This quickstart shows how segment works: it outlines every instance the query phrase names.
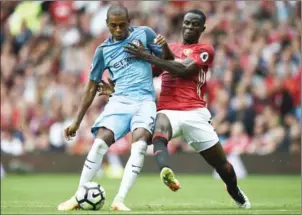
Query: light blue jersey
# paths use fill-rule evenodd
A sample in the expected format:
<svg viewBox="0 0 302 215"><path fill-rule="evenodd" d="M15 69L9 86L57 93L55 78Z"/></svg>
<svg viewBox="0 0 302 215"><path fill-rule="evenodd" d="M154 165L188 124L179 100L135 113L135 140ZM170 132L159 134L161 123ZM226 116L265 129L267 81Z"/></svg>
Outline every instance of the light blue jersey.
<svg viewBox="0 0 302 215"><path fill-rule="evenodd" d="M124 96L136 100L155 100L155 91L153 85L153 78L151 64L145 61L136 58L128 53L124 52L123 46L127 46L128 42L137 43L139 39L148 50L158 56L161 56L162 50L160 46L154 44L154 39L156 36L155 32L150 27L130 27L131 34L123 41L113 41L111 37L109 38L97 48L94 58L90 75L90 79L100 83L104 69L108 69L111 78L115 83L115 92L112 96Z"/></svg>
<svg viewBox="0 0 302 215"><path fill-rule="evenodd" d="M130 131L133 131L137 128L144 128L152 134L156 115L155 92L153 82L152 68L150 63L136 58L124 51L123 46L127 46L129 42L136 43L140 40L148 51L158 56L162 56L162 50L160 46L154 44L154 40L156 36L155 32L150 27L130 27L131 34L122 41L113 41L112 38L109 38L97 48L94 56L90 75L90 79L97 82L101 81L104 70L108 69L111 78L115 83L115 92L109 101L104 110L97 119L91 129L92 133L96 136L99 127L104 127L111 130L114 134L115 141L121 138Z"/></svg>

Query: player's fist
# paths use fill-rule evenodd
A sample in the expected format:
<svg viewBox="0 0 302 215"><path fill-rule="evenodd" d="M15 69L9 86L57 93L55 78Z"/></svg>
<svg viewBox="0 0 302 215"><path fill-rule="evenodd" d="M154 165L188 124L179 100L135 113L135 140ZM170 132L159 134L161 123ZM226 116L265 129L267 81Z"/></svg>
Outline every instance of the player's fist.
<svg viewBox="0 0 302 215"><path fill-rule="evenodd" d="M159 34L158 34L156 38L154 39L154 43L159 45L162 46L167 44L166 38Z"/></svg>
<svg viewBox="0 0 302 215"><path fill-rule="evenodd" d="M79 126L73 123L73 124L69 126L66 128L65 128L64 132L64 136L67 141L71 140L74 136L75 137L77 129L78 131Z"/></svg>
<svg viewBox="0 0 302 215"><path fill-rule="evenodd" d="M101 81L98 85L97 91L99 92L98 96L104 95L108 95L108 96L114 93L115 92L114 87L115 86L114 82L110 79L108 79L108 83L102 80Z"/></svg>

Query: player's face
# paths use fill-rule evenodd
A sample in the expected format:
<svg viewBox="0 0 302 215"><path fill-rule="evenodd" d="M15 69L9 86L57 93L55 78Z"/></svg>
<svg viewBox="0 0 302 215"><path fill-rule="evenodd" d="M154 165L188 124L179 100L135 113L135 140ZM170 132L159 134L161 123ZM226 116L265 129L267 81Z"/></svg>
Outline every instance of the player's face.
<svg viewBox="0 0 302 215"><path fill-rule="evenodd" d="M197 43L201 34L205 29L204 23L200 16L197 14L191 13L187 13L184 18L182 29L183 38L185 42L190 44L195 43Z"/></svg>
<svg viewBox="0 0 302 215"><path fill-rule="evenodd" d="M128 34L129 20L126 16L127 15L111 15L107 20L107 25L112 35L115 40L122 40L126 38Z"/></svg>

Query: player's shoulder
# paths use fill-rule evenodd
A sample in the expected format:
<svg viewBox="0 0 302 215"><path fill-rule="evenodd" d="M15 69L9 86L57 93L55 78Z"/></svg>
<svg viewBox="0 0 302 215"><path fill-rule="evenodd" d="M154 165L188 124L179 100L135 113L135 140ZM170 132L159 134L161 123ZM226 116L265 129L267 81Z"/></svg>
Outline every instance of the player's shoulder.
<svg viewBox="0 0 302 215"><path fill-rule="evenodd" d="M132 27L134 31L139 31L137 30L142 31L143 31L148 34L151 33L155 32L154 31L153 29L147 26L132 26Z"/></svg>
<svg viewBox="0 0 302 215"><path fill-rule="evenodd" d="M104 49L103 43L99 45L95 50L95 55L103 56L103 47Z"/></svg>
<svg viewBox="0 0 302 215"><path fill-rule="evenodd" d="M110 38L109 36L107 39L106 39L100 44L99 45L96 49L97 50L102 50L106 47L111 45L112 43L111 39Z"/></svg>
<svg viewBox="0 0 302 215"><path fill-rule="evenodd" d="M206 51L210 53L214 53L215 52L214 48L211 44L207 43L199 43L197 44L196 44L194 48L198 51Z"/></svg>

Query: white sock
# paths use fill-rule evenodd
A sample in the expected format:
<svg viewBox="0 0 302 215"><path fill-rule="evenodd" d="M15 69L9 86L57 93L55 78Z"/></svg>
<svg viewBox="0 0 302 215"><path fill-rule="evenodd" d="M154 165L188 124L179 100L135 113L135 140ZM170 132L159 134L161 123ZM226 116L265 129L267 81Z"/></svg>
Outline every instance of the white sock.
<svg viewBox="0 0 302 215"><path fill-rule="evenodd" d="M101 139L95 139L95 140L89 152L85 161L81 175L79 186L79 187L86 183L87 182L91 181L99 169L100 167L104 156L108 150L108 147L106 143Z"/></svg>
<svg viewBox="0 0 302 215"><path fill-rule="evenodd" d="M114 200L115 201L119 201L124 202L125 199L128 192L134 183L134 182L141 170L143 166L144 158L146 151L147 147L147 143L144 141L136 141L138 142L133 143L131 147L131 154L126 165L123 176L120 186L119 191Z"/></svg>

